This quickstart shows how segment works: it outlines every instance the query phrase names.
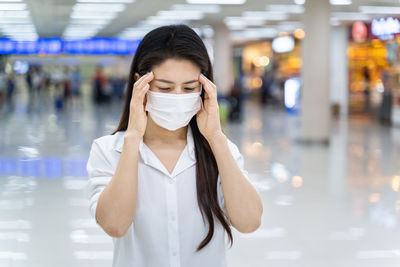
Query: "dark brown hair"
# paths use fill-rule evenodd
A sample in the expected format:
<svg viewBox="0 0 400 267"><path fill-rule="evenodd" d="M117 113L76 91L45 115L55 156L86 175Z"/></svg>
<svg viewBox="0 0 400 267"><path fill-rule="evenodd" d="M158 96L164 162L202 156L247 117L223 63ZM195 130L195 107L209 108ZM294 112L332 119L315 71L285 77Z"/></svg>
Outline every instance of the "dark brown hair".
<svg viewBox="0 0 400 267"><path fill-rule="evenodd" d="M155 66L171 58L189 60L198 66L203 74L210 80L213 81L213 71L210 59L205 46L200 37L189 27L185 25L170 25L154 29L144 36L138 47L132 62L130 72L124 108L118 127L114 133L127 130L130 108L130 102L132 95L132 91L135 80L134 73L144 74L149 71ZM195 115L189 123L193 134L195 148L196 162L196 176L197 198L202 217L207 219L209 230L207 235L197 248L198 251L205 247L212 239L214 232L214 217L218 220L227 232L231 246L233 243L233 238L229 222L219 205L217 193L218 169L216 161L209 144L205 138L200 132L196 120ZM204 101L204 90L201 96Z"/></svg>

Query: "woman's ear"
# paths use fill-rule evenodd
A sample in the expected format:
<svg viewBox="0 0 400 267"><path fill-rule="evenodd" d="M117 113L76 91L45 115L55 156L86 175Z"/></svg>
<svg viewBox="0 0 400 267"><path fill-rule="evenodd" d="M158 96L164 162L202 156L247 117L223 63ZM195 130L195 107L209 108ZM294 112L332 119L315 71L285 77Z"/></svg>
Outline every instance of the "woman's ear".
<svg viewBox="0 0 400 267"><path fill-rule="evenodd" d="M140 76L137 72L134 74L134 78L135 82L140 78Z"/></svg>

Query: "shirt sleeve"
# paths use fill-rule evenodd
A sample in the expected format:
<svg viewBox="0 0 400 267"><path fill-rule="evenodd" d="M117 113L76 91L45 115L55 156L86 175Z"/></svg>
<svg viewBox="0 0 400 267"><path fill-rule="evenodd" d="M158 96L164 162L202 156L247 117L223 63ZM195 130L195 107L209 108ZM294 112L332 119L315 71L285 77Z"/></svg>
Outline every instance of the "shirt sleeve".
<svg viewBox="0 0 400 267"><path fill-rule="evenodd" d="M89 178L86 187L86 195L89 200L90 214L96 221L98 223L96 219L96 211L98 200L102 192L110 181L114 173L103 149L99 144L96 139L92 144L88 161L86 166Z"/></svg>
<svg viewBox="0 0 400 267"><path fill-rule="evenodd" d="M249 180L248 172L244 169L244 159L237 146L232 142L228 139L228 144L230 151L238 166L247 180ZM223 211L225 215L225 216L229 222L230 223L229 217L226 210L224 198L223 193L222 184L220 179L220 175L218 175L217 188L218 197L220 206Z"/></svg>

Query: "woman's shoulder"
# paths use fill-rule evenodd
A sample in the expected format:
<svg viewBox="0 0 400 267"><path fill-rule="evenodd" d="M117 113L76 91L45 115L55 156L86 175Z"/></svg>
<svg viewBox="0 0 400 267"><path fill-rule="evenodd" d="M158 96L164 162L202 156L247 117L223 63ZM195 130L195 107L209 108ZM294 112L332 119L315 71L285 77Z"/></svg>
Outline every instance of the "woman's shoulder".
<svg viewBox="0 0 400 267"><path fill-rule="evenodd" d="M123 138L125 131L119 131L114 134L110 134L99 137L93 140L92 147L95 146L102 150L112 150L118 147L118 146L120 142Z"/></svg>

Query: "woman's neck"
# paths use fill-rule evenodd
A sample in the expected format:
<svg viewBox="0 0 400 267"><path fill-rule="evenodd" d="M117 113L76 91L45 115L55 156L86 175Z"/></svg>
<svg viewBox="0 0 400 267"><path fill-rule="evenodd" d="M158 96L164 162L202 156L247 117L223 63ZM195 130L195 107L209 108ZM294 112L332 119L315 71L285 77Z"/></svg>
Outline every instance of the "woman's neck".
<svg viewBox="0 0 400 267"><path fill-rule="evenodd" d="M172 131L167 130L159 126L152 120L150 116L148 116L146 130L144 135L143 138L144 143L148 144L149 143L156 144L160 143L165 144L174 144L179 143L183 141L186 142L187 138L187 134L188 126Z"/></svg>

